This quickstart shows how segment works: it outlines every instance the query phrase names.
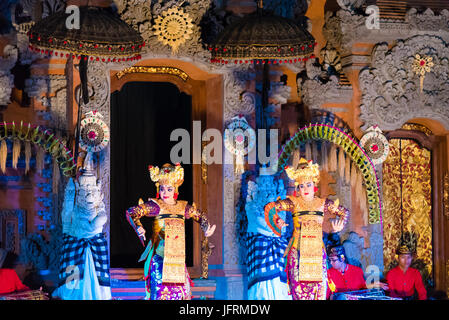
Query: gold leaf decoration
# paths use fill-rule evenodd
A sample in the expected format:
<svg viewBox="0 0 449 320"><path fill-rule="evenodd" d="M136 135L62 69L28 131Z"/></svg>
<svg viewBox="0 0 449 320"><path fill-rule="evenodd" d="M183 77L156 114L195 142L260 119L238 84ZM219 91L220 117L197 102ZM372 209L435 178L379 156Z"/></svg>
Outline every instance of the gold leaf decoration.
<svg viewBox="0 0 449 320"><path fill-rule="evenodd" d="M418 54L416 54L413 63L412 67L414 72L418 75L420 76L420 87L421 93L423 90L423 84L425 76L426 73L430 72L432 67L434 66L433 59L432 57L428 56L422 56L422 57Z"/></svg>
<svg viewBox="0 0 449 320"><path fill-rule="evenodd" d="M433 263L432 258L432 227L431 214L432 210L431 165L431 154L429 150L422 148L413 140L390 139L390 153L387 159L383 164L383 197L384 201L383 218L384 246L384 265L387 269L395 260L395 252L402 234L411 230L418 235L416 257L424 262L428 274L432 274Z"/></svg>

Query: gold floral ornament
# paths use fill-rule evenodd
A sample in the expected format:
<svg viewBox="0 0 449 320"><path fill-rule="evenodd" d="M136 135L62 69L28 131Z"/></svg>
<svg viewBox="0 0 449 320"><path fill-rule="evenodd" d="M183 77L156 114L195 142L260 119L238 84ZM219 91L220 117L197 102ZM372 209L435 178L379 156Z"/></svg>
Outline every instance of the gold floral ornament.
<svg viewBox="0 0 449 320"><path fill-rule="evenodd" d="M171 46L173 54L177 52L180 45L184 44L187 39L190 39L193 29L192 18L181 8L177 7L173 7L164 12L159 16L155 19L155 23L153 27L154 33L158 36L158 40L162 42L163 44Z"/></svg>
<svg viewBox="0 0 449 320"><path fill-rule="evenodd" d="M431 56L424 56L422 57L418 54L416 54L415 57L413 64L413 70L416 74L420 76L420 87L421 93L423 90L423 84L425 76L426 73L430 72L432 67L434 66L433 59Z"/></svg>

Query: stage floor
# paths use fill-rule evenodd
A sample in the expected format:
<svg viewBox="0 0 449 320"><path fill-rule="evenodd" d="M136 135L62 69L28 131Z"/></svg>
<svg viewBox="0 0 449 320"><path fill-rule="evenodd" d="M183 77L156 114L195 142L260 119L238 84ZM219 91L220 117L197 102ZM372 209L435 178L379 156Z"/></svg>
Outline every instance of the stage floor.
<svg viewBox="0 0 449 320"><path fill-rule="evenodd" d="M112 298L115 300L143 300L145 296L145 283L143 279L144 270L139 268L131 269L112 268L110 269ZM192 290L192 300L211 299L215 299L216 281L207 279L192 279L194 283Z"/></svg>

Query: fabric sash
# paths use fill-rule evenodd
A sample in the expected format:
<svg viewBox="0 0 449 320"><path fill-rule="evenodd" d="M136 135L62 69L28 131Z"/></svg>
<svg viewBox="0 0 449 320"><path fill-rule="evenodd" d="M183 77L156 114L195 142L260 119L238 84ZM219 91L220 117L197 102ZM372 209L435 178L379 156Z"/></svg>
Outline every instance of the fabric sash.
<svg viewBox="0 0 449 320"><path fill-rule="evenodd" d="M185 226L184 219L178 218L164 218L165 228L165 237L164 256L162 276L162 282L173 283L185 283Z"/></svg>
<svg viewBox="0 0 449 320"><path fill-rule="evenodd" d="M311 212L308 214L301 214L300 248L300 255L298 281L317 281L321 282L323 277L322 262L323 257L322 254L323 243L322 236L322 230L323 216L317 212Z"/></svg>

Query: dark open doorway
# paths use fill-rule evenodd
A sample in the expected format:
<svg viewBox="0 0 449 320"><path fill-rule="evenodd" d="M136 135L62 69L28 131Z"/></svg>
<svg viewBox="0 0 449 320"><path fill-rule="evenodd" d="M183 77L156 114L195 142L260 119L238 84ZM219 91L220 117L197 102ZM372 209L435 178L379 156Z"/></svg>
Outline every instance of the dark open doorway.
<svg viewBox="0 0 449 320"><path fill-rule="evenodd" d="M170 83L150 82L127 82L120 91L115 91L111 96L111 138L110 157L111 161L110 184L110 244L111 268L138 268L143 267L143 263L137 262L144 248L142 246L136 234L125 218L126 209L138 203L139 197L145 201L156 196L156 188L150 177L148 170L149 164L161 167L164 163L170 163L170 150L178 141L170 142L170 133L177 128L184 128L191 133L192 117L192 105L191 96L181 92L176 86ZM192 164L183 164L185 175L183 184L179 189L180 199L193 203ZM186 224L186 263L188 267L193 266L193 243L192 238L193 228L191 219L187 219ZM152 218L143 218L141 221L149 237L151 233Z"/></svg>

